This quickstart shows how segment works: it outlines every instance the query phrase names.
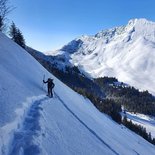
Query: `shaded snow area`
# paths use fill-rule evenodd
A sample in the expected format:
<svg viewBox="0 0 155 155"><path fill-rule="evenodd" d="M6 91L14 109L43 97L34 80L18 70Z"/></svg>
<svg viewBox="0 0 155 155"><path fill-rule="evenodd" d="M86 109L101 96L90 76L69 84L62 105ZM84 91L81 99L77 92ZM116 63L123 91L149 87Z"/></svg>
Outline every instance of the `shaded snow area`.
<svg viewBox="0 0 155 155"><path fill-rule="evenodd" d="M133 19L135 20L130 20L126 26L117 27L112 29L102 31L93 36L83 36L76 39L72 41L61 49L57 51L58 59L62 54L64 58L69 58L68 61L73 65L78 66L81 71L85 73L85 75L97 78L98 77L109 76L118 78L118 80L128 84L137 88L141 90L148 90L155 95L155 51L155 23L144 19ZM60 59L60 62L58 61L56 62L62 63ZM54 57L56 54L55 50Z"/></svg>
<svg viewBox="0 0 155 155"><path fill-rule="evenodd" d="M149 134L149 131L154 139L155 137L155 117L146 115L140 114L137 113L137 114L126 112L126 114L127 118L133 122L134 123L142 126L146 128L146 130Z"/></svg>
<svg viewBox="0 0 155 155"><path fill-rule="evenodd" d="M97 110L89 100L76 93L49 73L33 58L25 51L5 36L0 33L0 155L70 155L78 154L85 155L85 154L98 155L154 155L155 151L155 147L139 136L129 130L123 126L118 124L111 120L108 116L101 113ZM55 85L54 92L54 98L48 98L46 95L46 87L42 83L43 76L45 73L46 77L53 77Z"/></svg>

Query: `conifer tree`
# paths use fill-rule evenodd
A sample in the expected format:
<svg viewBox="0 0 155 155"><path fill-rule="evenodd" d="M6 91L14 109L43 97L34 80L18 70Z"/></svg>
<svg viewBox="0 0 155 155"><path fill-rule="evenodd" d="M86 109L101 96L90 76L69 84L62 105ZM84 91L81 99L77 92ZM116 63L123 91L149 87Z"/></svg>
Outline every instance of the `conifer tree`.
<svg viewBox="0 0 155 155"><path fill-rule="evenodd" d="M16 40L17 44L18 44L22 47L25 48L25 41L24 37L22 33L18 28L17 31L17 42Z"/></svg>
<svg viewBox="0 0 155 155"><path fill-rule="evenodd" d="M17 34L17 30L16 26L14 22L12 22L12 25L11 23L9 34L12 40L15 41L16 39Z"/></svg>
<svg viewBox="0 0 155 155"><path fill-rule="evenodd" d="M25 48L25 40L22 33L16 26L14 22L13 21L10 27L10 31L9 36L10 34L11 39L23 48Z"/></svg>

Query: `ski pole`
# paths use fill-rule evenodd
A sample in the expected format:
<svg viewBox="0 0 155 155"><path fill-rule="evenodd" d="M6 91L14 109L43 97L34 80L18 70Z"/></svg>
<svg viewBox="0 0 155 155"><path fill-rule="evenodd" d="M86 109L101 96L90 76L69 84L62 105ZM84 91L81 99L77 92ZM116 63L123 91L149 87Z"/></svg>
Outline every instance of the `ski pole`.
<svg viewBox="0 0 155 155"><path fill-rule="evenodd" d="M44 91L44 85L45 77L45 73L43 76L43 84L42 87Z"/></svg>

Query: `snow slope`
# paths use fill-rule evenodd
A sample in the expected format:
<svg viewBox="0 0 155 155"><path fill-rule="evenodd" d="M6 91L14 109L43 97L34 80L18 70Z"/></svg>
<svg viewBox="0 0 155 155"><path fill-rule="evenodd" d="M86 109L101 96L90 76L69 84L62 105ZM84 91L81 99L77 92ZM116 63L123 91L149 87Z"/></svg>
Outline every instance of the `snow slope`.
<svg viewBox="0 0 155 155"><path fill-rule="evenodd" d="M155 118L152 116L145 115L137 113L137 114L132 113L128 112L126 112L126 114L127 118L133 122L134 123L142 126L146 128L146 130L149 134L150 131L152 137L155 138Z"/></svg>
<svg viewBox="0 0 155 155"><path fill-rule="evenodd" d="M102 31L93 36L82 36L72 41L66 45L61 49L50 54L58 57L58 61L61 65L61 58L67 59L68 63L77 66L87 75L91 77L97 77L110 76L118 78L120 82L121 81L129 84L143 90L148 90L152 93L155 94L155 60L155 23L144 19L134 19L130 20L126 26L117 27L110 29Z"/></svg>
<svg viewBox="0 0 155 155"><path fill-rule="evenodd" d="M0 109L0 155L35 155L39 154L43 155L60 154L90 154L94 155L98 154L115 155L154 155L155 151L155 147L137 135L122 126L115 123L107 116L101 113L93 106L91 102L73 91L49 73L35 60L31 56L5 36L0 33ZM42 85L42 80L43 74L44 74L53 78L55 83L54 94L54 98L50 99L45 96L45 89Z"/></svg>
<svg viewBox="0 0 155 155"><path fill-rule="evenodd" d="M8 142L11 137L13 130L17 128L18 124L18 122L21 118L19 117L24 114L24 109L29 106L28 103L31 103L32 97L33 96L37 96L44 93L43 89L42 88L42 82L43 74L48 74L42 66L38 64L39 63L33 59L28 53L0 32L0 148L1 152L6 149L4 144L8 143Z"/></svg>

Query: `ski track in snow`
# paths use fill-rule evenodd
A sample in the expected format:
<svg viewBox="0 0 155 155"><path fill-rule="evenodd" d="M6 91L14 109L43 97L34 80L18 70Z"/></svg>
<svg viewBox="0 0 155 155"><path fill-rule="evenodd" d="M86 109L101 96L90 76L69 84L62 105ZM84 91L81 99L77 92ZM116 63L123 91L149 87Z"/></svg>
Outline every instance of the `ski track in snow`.
<svg viewBox="0 0 155 155"><path fill-rule="evenodd" d="M36 139L33 137L39 137L41 134L41 127L39 122L40 114L41 116L41 111L43 110L41 106L39 105L43 104L41 103L49 98L45 97L39 100L34 101L34 102L29 109L21 125L21 128L17 129L14 134L14 136L11 144L10 149L9 155L24 155L22 154L29 155L36 155L41 153L41 148L39 148L39 145L37 141L33 141Z"/></svg>
<svg viewBox="0 0 155 155"><path fill-rule="evenodd" d="M79 121L82 125L88 129L90 133L94 135L100 142L108 148L114 153L117 155L119 155L119 153L118 153L113 149L101 138L99 138L101 137L97 135L97 133L90 128L76 115L65 103L55 92L55 95L60 101L67 110Z"/></svg>
<svg viewBox="0 0 155 155"><path fill-rule="evenodd" d="M137 151L133 150L136 154L136 155L140 155L141 154L137 153Z"/></svg>
<svg viewBox="0 0 155 155"><path fill-rule="evenodd" d="M21 122L21 127L15 131L11 145L9 151L9 155L31 155L31 154L35 155L42 154L42 150L40 144L36 139L41 137L41 127L39 122L41 114L42 108L40 105L46 100L48 100L48 97L44 97L44 98L34 101L34 102L29 109L22 123ZM105 146L113 152L114 154L119 155L119 153L118 153L109 145L94 131L89 127L73 112L59 96L55 93L54 93L56 98L58 99L67 110L68 111L72 114L77 121L78 121L92 134Z"/></svg>

